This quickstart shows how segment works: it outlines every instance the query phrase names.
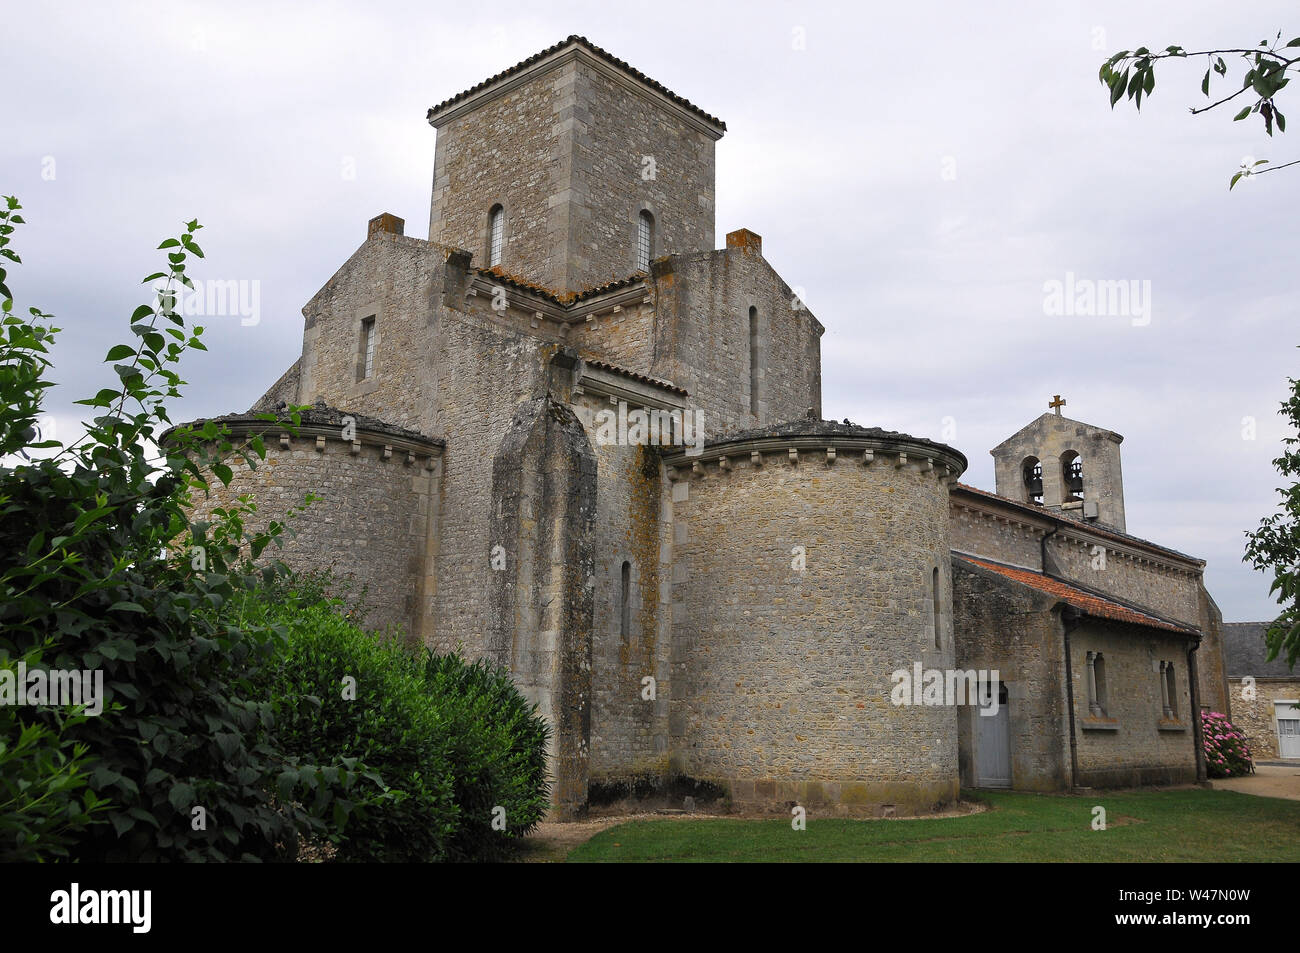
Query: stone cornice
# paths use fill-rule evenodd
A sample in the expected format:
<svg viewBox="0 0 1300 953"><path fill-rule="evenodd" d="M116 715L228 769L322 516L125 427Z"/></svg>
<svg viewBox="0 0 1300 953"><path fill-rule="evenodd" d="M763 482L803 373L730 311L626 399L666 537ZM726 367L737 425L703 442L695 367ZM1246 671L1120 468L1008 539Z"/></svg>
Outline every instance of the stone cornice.
<svg viewBox="0 0 1300 953"><path fill-rule="evenodd" d="M330 423L317 423L305 421L295 428L296 434L290 432L280 421L266 421L251 417L233 419L228 418L218 421L227 428L231 437L258 435L278 440L279 446L285 450L295 440L306 441L315 445L319 451L333 441L346 445L351 444L354 453L364 446L380 447L388 457L395 453L407 456L409 463L416 457L441 458L446 442L439 438L432 438L367 426L359 422L355 424L355 440L345 441L342 436L342 425Z"/></svg>
<svg viewBox="0 0 1300 953"><path fill-rule="evenodd" d="M664 461L672 479L677 479L676 468L697 472L704 463L726 459L718 465L725 470L732 459L753 460L755 456L775 455L797 465L800 451L825 454L825 464L849 467L868 465L886 465L898 468L910 467L933 474L941 480L955 479L963 471L966 461L958 454L919 440L826 434L802 436L768 436L711 445L694 454L682 451L664 455Z"/></svg>

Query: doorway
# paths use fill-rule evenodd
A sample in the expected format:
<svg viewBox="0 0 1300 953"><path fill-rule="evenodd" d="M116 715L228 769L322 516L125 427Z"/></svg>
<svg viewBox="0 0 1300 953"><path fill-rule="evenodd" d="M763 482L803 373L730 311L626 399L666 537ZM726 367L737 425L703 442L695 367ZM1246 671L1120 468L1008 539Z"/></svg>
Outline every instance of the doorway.
<svg viewBox="0 0 1300 953"><path fill-rule="evenodd" d="M978 705L971 714L976 723L976 786L991 788L1010 788L1012 784L1010 729L1007 686L999 682L998 693L998 707L995 714L986 715Z"/></svg>

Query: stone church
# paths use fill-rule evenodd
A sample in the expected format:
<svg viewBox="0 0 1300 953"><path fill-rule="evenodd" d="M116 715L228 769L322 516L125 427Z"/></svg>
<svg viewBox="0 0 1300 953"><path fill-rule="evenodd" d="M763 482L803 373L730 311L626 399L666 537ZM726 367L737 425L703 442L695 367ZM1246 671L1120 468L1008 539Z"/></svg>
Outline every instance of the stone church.
<svg viewBox="0 0 1300 953"><path fill-rule="evenodd" d="M1119 433L1063 416L1060 402L995 448L996 493L959 483L968 459L958 448L882 428L822 418L819 321L763 256L761 236L738 228L714 249L714 158L725 122L576 35L429 109L437 133L428 239L404 235L404 221L385 213L370 221L366 239L306 305L301 356L246 414L220 418L235 433L268 432L266 465L239 475L227 493L251 492L265 513L279 513L311 491L325 498L299 519L284 558L302 568L327 568L368 587L372 622L400 625L412 641L500 662L553 725L553 798L558 816L582 813L592 792L646 780L709 782L741 810L851 814L926 812L954 801L962 785L1036 790L1190 782L1202 777L1198 709L1228 710L1220 615L1203 582L1204 561L1126 533ZM967 671L987 674L985 692L896 694L897 675L914 673L929 686ZM252 416L288 404L313 406L294 435Z"/></svg>

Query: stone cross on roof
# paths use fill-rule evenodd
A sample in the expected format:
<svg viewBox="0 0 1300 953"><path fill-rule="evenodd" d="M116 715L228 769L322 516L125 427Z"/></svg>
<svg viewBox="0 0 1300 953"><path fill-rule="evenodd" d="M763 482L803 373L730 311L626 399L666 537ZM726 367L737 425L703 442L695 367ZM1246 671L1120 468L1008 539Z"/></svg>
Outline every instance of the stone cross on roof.
<svg viewBox="0 0 1300 953"><path fill-rule="evenodd" d="M1067 403L1059 394L1054 396L1054 399L1050 402L1048 406L1055 411L1056 415L1061 416L1061 407Z"/></svg>

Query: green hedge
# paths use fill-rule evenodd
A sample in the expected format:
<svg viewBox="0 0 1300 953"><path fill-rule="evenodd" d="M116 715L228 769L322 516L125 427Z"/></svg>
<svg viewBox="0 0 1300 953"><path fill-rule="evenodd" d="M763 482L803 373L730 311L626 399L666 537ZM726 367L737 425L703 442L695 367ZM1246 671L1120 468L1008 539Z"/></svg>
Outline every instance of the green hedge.
<svg viewBox="0 0 1300 953"><path fill-rule="evenodd" d="M287 754L313 763L330 764L345 758L357 758L360 775L353 797L373 802L329 833L339 861L501 860L544 814L548 803L545 769L547 725L513 687L507 675L483 663L469 664L458 656L409 651L393 639L365 633L324 603L295 609L272 606L288 629L288 651L271 673L267 685L274 715L273 743Z"/></svg>

